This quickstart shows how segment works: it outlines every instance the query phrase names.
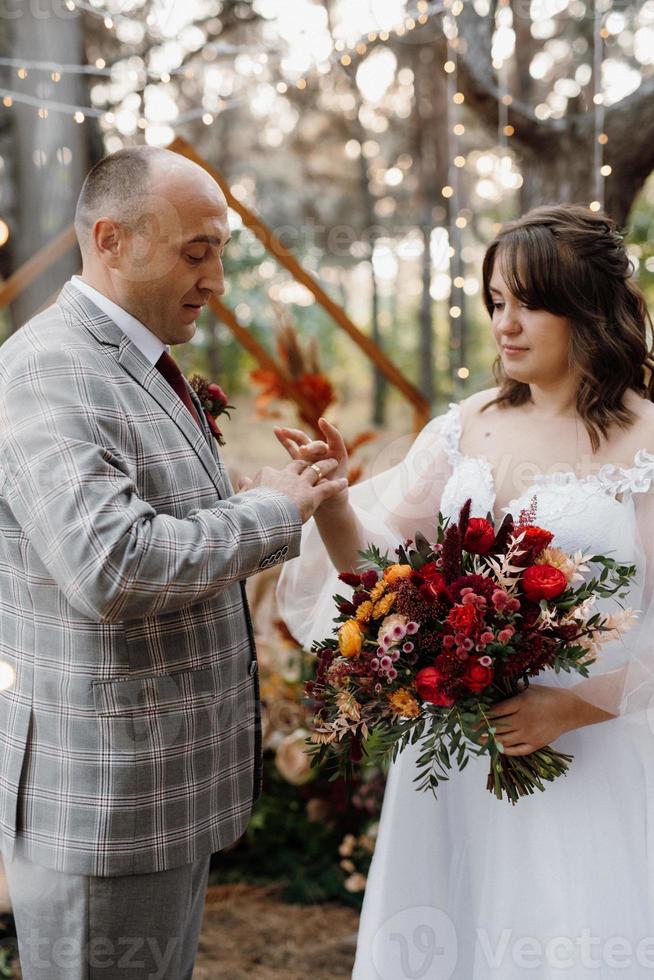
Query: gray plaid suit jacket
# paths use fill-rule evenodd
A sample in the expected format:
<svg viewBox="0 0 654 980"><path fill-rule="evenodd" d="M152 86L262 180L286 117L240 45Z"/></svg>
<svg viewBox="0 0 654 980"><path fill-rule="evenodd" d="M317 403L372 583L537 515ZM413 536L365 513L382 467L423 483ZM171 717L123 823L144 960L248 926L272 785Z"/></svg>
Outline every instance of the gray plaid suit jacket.
<svg viewBox="0 0 654 980"><path fill-rule="evenodd" d="M243 833L260 783L260 724L255 651L243 583L248 576L298 554L302 524L295 503L279 492L262 487L234 495L207 425L203 432L161 374L108 316L68 282L54 305L30 321L0 347L0 677L15 676L0 692L0 832L10 852L19 833L29 859L60 871L100 876L145 873L172 868L229 845Z"/></svg>

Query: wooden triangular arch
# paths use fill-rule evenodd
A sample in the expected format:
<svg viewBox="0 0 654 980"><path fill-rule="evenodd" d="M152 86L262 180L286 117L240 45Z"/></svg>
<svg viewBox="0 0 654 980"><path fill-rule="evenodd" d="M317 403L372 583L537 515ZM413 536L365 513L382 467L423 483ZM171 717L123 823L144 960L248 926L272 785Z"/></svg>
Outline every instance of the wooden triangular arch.
<svg viewBox="0 0 654 980"><path fill-rule="evenodd" d="M417 432L427 422L430 412L429 402L374 342L370 337L360 331L350 319L343 308L333 300L264 222L233 195L231 189L220 173L199 155L191 144L178 137L167 147L202 166L219 184L230 206L276 260L288 270L295 280L305 286L334 321L355 343L386 378L412 405L414 413L414 426ZM265 348L239 322L233 311L219 297L212 297L210 305L216 315L227 327L238 341L265 370L275 372L285 392L302 409L311 411L283 368ZM72 224L38 252L0 286L0 308L8 305L45 269L77 244Z"/></svg>

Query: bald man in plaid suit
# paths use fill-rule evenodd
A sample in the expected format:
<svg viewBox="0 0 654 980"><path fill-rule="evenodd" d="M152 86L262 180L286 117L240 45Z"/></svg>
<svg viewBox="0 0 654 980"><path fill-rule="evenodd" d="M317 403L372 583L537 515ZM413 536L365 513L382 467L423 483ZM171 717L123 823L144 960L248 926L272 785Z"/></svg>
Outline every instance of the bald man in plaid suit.
<svg viewBox="0 0 654 980"><path fill-rule="evenodd" d="M211 295L224 293L222 257L229 235L226 199L203 169L167 151L140 147L111 155L90 172L77 204L76 227L84 262L82 276L66 284L56 303L22 327L0 349L0 668L7 682L0 692L0 838L16 920L24 980L86 980L92 978L190 979L197 949L210 856L243 834L260 785L260 729L256 655L244 588L245 578L298 554L302 524L328 499L347 492L345 480L330 479L335 460L312 467L293 461L281 471L266 467L234 495L200 402L171 359L167 346L188 342L195 333L197 316Z"/></svg>

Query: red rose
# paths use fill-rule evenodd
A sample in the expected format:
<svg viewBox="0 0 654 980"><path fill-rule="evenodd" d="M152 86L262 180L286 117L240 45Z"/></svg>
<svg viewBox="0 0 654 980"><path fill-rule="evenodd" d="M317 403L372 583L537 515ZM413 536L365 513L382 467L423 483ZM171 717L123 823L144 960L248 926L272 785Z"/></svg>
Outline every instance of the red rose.
<svg viewBox="0 0 654 980"><path fill-rule="evenodd" d="M222 388L218 384L212 383L207 386L207 394L214 402L219 404L215 408L215 412L219 412L223 408L227 406L229 400L228 397Z"/></svg>
<svg viewBox="0 0 654 980"><path fill-rule="evenodd" d="M471 553L480 555L487 554L491 549L495 542L495 535L493 526L486 519L478 518L470 518L468 524L464 538L463 548Z"/></svg>
<svg viewBox="0 0 654 980"><path fill-rule="evenodd" d="M524 594L528 599L536 602L542 599L554 599L561 595L567 588L568 582L562 571L556 567L546 564L533 565L525 569L522 578L522 586Z"/></svg>
<svg viewBox="0 0 654 980"><path fill-rule="evenodd" d="M446 694L442 689L442 685L445 678L443 674L435 667L426 667L417 672L415 681L418 694L421 700L440 706L449 706L454 703L454 699Z"/></svg>
<svg viewBox="0 0 654 980"><path fill-rule="evenodd" d="M522 533L524 534L519 546L521 550L514 558L514 563L519 566L526 566L534 562L537 557L548 547L553 538L553 533L534 525L527 525L527 526L516 529L518 535Z"/></svg>
<svg viewBox="0 0 654 980"><path fill-rule="evenodd" d="M492 682L494 674L492 667L480 664L479 661L472 659L468 664L462 680L467 689L472 692L477 693L482 691Z"/></svg>
<svg viewBox="0 0 654 980"><path fill-rule="evenodd" d="M475 606L471 604L466 605L456 605L451 609L446 621L457 632L463 633L467 637L471 636L481 625L479 614Z"/></svg>

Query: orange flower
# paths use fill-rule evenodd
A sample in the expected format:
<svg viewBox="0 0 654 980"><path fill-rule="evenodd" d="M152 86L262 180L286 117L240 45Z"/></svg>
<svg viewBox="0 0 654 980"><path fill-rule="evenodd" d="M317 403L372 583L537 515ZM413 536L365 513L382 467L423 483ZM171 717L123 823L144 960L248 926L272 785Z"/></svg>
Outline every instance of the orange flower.
<svg viewBox="0 0 654 980"><path fill-rule="evenodd" d="M342 656L348 658L355 658L360 655L363 643L363 637L361 629L358 622L354 619L350 619L341 626L338 633L339 649Z"/></svg>
<svg viewBox="0 0 654 980"><path fill-rule="evenodd" d="M356 615L356 620L360 623L367 623L371 618L373 611L373 605L372 601L365 601L357 608Z"/></svg>
<svg viewBox="0 0 654 980"><path fill-rule="evenodd" d="M400 580L410 577L413 573L413 569L409 565L397 564L386 567L383 573L383 577L387 584L391 585Z"/></svg>
<svg viewBox="0 0 654 980"><path fill-rule="evenodd" d="M391 592L386 594L383 598L376 603L373 610L373 618L376 619L382 618L389 613L394 603L396 596L396 592Z"/></svg>
<svg viewBox="0 0 654 980"><path fill-rule="evenodd" d="M414 718L419 716L420 712L420 707L417 701L406 688L401 688L388 695L388 701L394 713L403 717Z"/></svg>
<svg viewBox="0 0 654 980"><path fill-rule="evenodd" d="M386 582L382 578L378 583L372 590L370 593L370 598L373 603L376 603L384 594L386 590L387 586Z"/></svg>

